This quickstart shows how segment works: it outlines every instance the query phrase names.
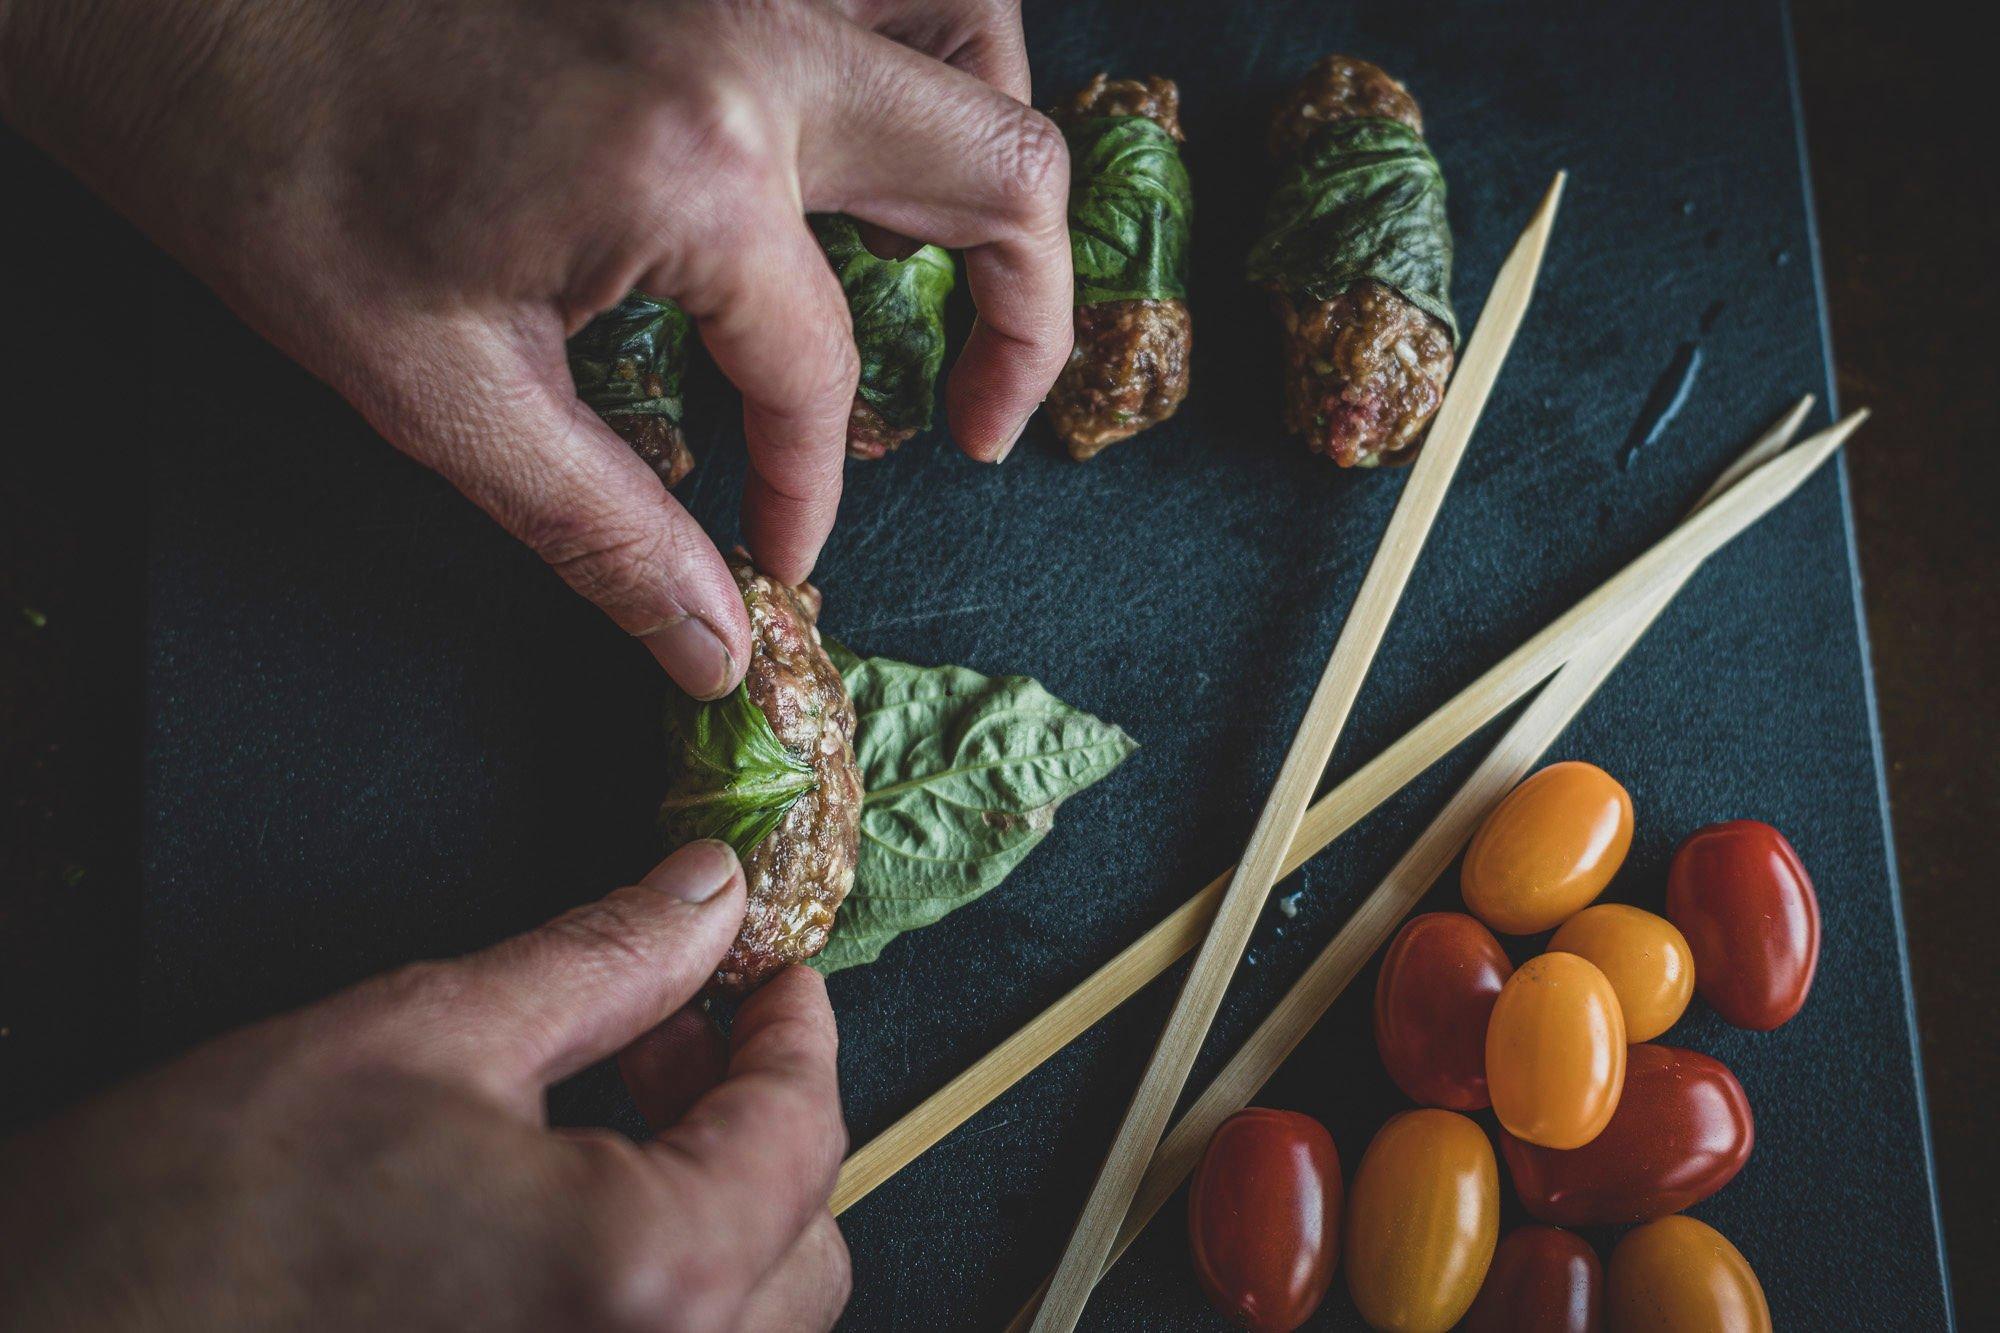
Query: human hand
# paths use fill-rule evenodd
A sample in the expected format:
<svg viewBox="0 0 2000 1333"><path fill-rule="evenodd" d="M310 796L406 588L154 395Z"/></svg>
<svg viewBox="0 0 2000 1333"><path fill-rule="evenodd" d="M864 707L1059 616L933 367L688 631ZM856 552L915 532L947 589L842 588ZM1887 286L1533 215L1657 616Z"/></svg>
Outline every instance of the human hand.
<svg viewBox="0 0 2000 1333"><path fill-rule="evenodd" d="M704 533L615 435L575 399L563 340L635 287L683 305L721 369L742 389L751 471L743 501L746 539L762 569L791 584L807 576L835 517L857 360L842 294L802 216L840 210L899 233L962 249L979 319L947 386L951 431L975 458L1003 457L1062 367L1071 339L1066 153L1058 130L1030 108L1017 5L1006 0L691 1L687 0L442 0L386 6L355 0L0 0L0 110L213 286L246 320L347 397L393 443L445 475L647 646L688 692L714 698L735 685L749 659L748 623L724 563Z"/></svg>
<svg viewBox="0 0 2000 1333"><path fill-rule="evenodd" d="M0 1149L0 1326L12 1331L343 1328L692 1330L828 1328L847 1298L848 1255L826 1205L846 1141L836 1089L834 1024L818 974L794 966L744 1002L726 1054L704 1013L684 1007L711 974L743 916L743 875L727 845L701 841L677 851L644 880L535 931L455 962L419 964L214 1042ZM641 1144L607 1131L549 1130L544 1121L545 1086L621 1048L620 1068L658 1136Z"/></svg>

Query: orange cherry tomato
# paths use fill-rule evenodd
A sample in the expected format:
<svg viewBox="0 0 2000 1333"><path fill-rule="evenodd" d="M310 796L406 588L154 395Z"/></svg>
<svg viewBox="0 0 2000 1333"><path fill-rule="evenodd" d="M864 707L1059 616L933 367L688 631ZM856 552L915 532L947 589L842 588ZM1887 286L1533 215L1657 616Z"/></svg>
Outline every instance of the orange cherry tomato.
<svg viewBox="0 0 2000 1333"><path fill-rule="evenodd" d="M1607 1311L1611 1328L1620 1333L1771 1333L1772 1323L1762 1287L1743 1255L1720 1232L1686 1215L1672 1215L1636 1228L1619 1241L1608 1266Z"/></svg>
<svg viewBox="0 0 2000 1333"><path fill-rule="evenodd" d="M1697 987L1704 998L1728 1023L1765 1032L1790 1020L1803 1005L1815 974L1820 944L1820 917L1814 888L1794 848L1778 830L1759 821L1738 820L1708 826L1691 835L1675 853L1669 873L1666 913L1685 934L1698 968Z"/></svg>
<svg viewBox="0 0 2000 1333"><path fill-rule="evenodd" d="M1338 1257L1342 1186L1338 1157L1331 1136L1319 1122L1300 1113L1252 1107L1231 1116L1216 1130L1195 1173L1189 1203L1190 1246L1198 1281L1214 1307L1235 1325L1263 1333L1288 1333L1304 1322L1320 1304L1331 1282Z"/></svg>
<svg viewBox="0 0 2000 1333"><path fill-rule="evenodd" d="M1458 912L1436 912L1416 916L1402 928L1385 954L1376 989L1373 1016L1379 1054L1394 1083L1416 1103L1463 1111L1481 1110L1489 1104L1484 1067L1484 1035L1493 1005L1513 965L1491 932L1476 919Z"/></svg>
<svg viewBox="0 0 2000 1333"><path fill-rule="evenodd" d="M1467 1312L1484 1279L1496 1245L1499 1211L1497 1165L1491 1145L1477 1124L1461 1114L1437 1109L1420 1109L1393 1116L1371 1141L1355 1175L1344 1228L1347 1283L1355 1305L1370 1328L1398 1333L1445 1333Z"/></svg>
<svg viewBox="0 0 2000 1333"><path fill-rule="evenodd" d="M1546 1148L1573 1149L1589 1143L1606 1127L1618 1105L1626 1073L1626 1033L1617 997L1608 979L1594 964L1574 954L1549 952L1528 961L1513 974L1495 1003L1486 1036L1486 1075L1494 1113L1510 1134Z"/></svg>
<svg viewBox="0 0 2000 1333"><path fill-rule="evenodd" d="M1553 928L1598 897L1623 863L1632 839L1633 809L1628 793L1616 780L1595 765L1574 761L1550 765L1527 778L1494 808L1468 846L1461 869L1461 890L1471 912L1503 934L1532 934Z"/></svg>
<svg viewBox="0 0 2000 1333"><path fill-rule="evenodd" d="M1586 908L1564 923L1549 943L1549 950L1572 953L1591 961L1607 976L1618 998L1629 1043L1645 1042L1664 1033L1681 1017L1693 993L1696 973L1688 941L1670 921L1652 913L1620 904L1600 904Z"/></svg>

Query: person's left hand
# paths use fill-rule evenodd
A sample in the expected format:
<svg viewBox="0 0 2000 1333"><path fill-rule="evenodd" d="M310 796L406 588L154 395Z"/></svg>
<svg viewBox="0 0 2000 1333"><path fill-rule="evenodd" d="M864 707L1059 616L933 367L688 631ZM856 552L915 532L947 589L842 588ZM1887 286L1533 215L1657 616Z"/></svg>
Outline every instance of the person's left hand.
<svg viewBox="0 0 2000 1333"><path fill-rule="evenodd" d="M300 1329L661 1330L826 1329L846 1302L847 1252L826 1206L846 1141L836 1087L834 1023L819 976L799 966L779 975L742 1005L727 1053L704 1013L683 1007L708 978L744 915L743 875L727 845L702 841L679 850L643 880L537 930L460 961L415 965L220 1040L0 1149L0 1322L11 1333L56 1330ZM620 1068L658 1137L639 1144L607 1131L549 1130L543 1104L546 1085L621 1049Z"/></svg>

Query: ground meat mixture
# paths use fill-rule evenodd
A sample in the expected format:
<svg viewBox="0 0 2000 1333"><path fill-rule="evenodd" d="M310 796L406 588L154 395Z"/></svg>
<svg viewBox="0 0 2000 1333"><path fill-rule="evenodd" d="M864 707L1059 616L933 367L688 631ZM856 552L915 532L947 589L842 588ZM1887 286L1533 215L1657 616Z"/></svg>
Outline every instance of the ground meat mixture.
<svg viewBox="0 0 2000 1333"><path fill-rule="evenodd" d="M608 421L640 458L648 464L669 488L678 484L694 468L694 459L679 425L661 417L618 414Z"/></svg>
<svg viewBox="0 0 2000 1333"><path fill-rule="evenodd" d="M893 428L870 404L857 395L851 408L847 438L847 453L850 458L862 460L876 460L893 451L917 433L915 428Z"/></svg>
<svg viewBox="0 0 2000 1333"><path fill-rule="evenodd" d="M1080 461L1173 415L1188 391L1191 348L1191 318L1184 302L1172 300L1128 300L1076 307L1075 342L1066 367L1046 402L1053 424L1074 459Z"/></svg>
<svg viewBox="0 0 2000 1333"><path fill-rule="evenodd" d="M838 908L852 887L858 851L862 784L853 749L856 714L844 683L822 647L816 625L821 597L809 584L790 589L761 574L739 555L730 563L750 616L753 655L746 676L749 696L769 720L779 741L812 767L817 785L797 800L773 831L753 849L745 862L748 902L744 923L709 986L712 993L741 995L784 967L811 957L824 948Z"/></svg>
<svg viewBox="0 0 2000 1333"><path fill-rule="evenodd" d="M1192 322L1185 302L1177 300L1128 300L1075 307L1075 341L1068 362L1046 403L1053 425L1074 459L1081 461L1172 416L1188 392L1191 357ZM1178 142L1183 141L1177 85L1163 77L1112 80L1102 73L1052 113L1060 125L1099 116L1141 115L1155 121Z"/></svg>
<svg viewBox="0 0 2000 1333"><path fill-rule="evenodd" d="M1301 309L1290 294L1278 293L1273 297L1286 335L1286 427L1305 436L1311 448L1348 467L1413 461L1423 432L1438 407L1455 359L1452 341L1446 326L1384 285L1368 280L1327 301L1305 300Z"/></svg>
<svg viewBox="0 0 2000 1333"><path fill-rule="evenodd" d="M1139 79L1111 79L1101 72L1078 92L1050 113L1060 126L1094 117L1143 116L1156 122L1178 142L1185 142L1179 118L1180 93L1172 80L1157 75Z"/></svg>
<svg viewBox="0 0 2000 1333"><path fill-rule="evenodd" d="M1389 287L1366 281L1328 301L1278 290L1274 295L1286 342L1286 425L1305 436L1310 447L1347 467L1413 461L1456 361L1450 329ZM1377 66L1348 57L1330 54L1315 65L1280 105L1271 129L1270 147L1280 162L1299 152L1318 126L1343 119L1366 117L1394 119L1421 133L1421 114L1406 88Z"/></svg>

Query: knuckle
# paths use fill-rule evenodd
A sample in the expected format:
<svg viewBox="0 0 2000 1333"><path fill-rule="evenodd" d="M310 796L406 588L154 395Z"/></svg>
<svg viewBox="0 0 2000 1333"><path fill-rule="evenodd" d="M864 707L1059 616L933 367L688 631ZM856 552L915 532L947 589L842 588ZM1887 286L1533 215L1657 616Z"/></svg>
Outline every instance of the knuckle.
<svg viewBox="0 0 2000 1333"><path fill-rule="evenodd" d="M1010 105L996 131L996 179L1003 196L1009 201L1021 220L1035 227L1060 223L1066 213L1069 167L1067 147L1061 133L1049 118L1027 107Z"/></svg>
<svg viewBox="0 0 2000 1333"><path fill-rule="evenodd" d="M525 535L528 542L574 591L609 612L624 628L643 634L681 611L663 585L667 571L680 567L693 556L672 528L660 522L575 523L559 519L544 522Z"/></svg>
<svg viewBox="0 0 2000 1333"><path fill-rule="evenodd" d="M571 909L548 924L545 929L553 939L579 944L588 952L606 954L616 959L648 967L656 962L655 955L641 943L647 938L648 922L627 903L614 896Z"/></svg>

